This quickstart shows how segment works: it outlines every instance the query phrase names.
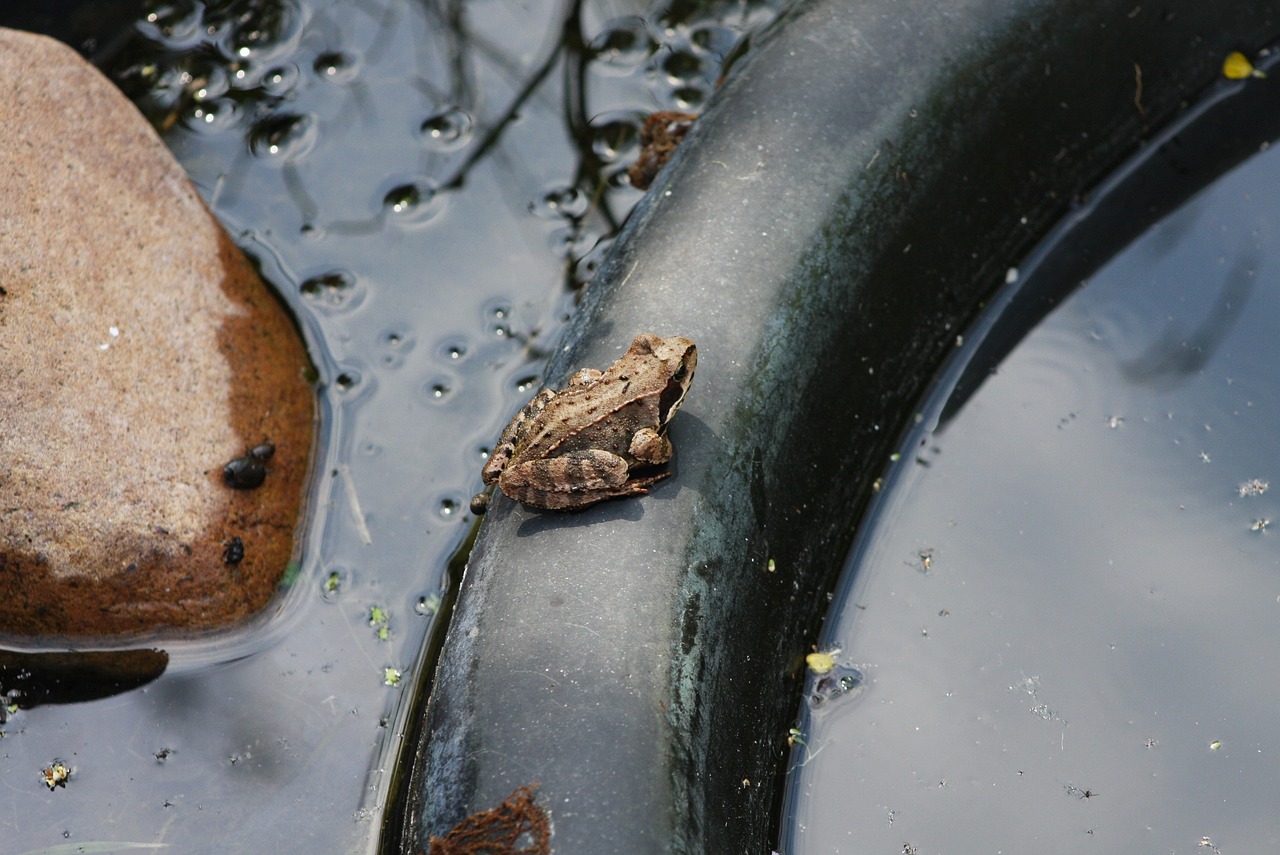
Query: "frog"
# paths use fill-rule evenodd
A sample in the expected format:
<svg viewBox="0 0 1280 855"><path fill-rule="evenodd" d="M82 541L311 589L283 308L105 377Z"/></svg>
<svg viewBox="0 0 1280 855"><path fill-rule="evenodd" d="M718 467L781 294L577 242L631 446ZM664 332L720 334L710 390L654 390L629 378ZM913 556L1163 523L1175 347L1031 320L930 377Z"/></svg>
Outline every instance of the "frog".
<svg viewBox="0 0 1280 855"><path fill-rule="evenodd" d="M673 458L673 446L667 434L668 424L680 408L690 388L697 364L697 347L690 339L643 333L635 337L626 353L603 371L585 368L573 375L563 389L542 389L507 425L482 470L482 481L525 505L544 510L578 511L606 500L646 494L650 486L672 474L668 471L652 471ZM478 515L486 511L490 495L486 489L473 498L470 509Z"/></svg>

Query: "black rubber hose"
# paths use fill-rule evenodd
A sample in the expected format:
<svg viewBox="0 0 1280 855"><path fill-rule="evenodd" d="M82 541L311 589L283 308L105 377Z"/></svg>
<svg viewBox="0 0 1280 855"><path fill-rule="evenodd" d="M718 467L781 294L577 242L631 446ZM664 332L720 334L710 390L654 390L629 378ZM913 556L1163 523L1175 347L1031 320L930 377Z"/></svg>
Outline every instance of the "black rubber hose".
<svg viewBox="0 0 1280 855"><path fill-rule="evenodd" d="M519 786L539 782L538 803L551 811L557 855L624 853L767 853L787 728L794 715L800 663L873 483L934 370L1011 265L1092 185L1215 78L1229 50L1255 51L1278 35L1272 3L1114 0L812 0L794 6L726 83L621 235L552 364L553 380L581 366L604 368L640 332L690 337L700 346L698 374L683 411L672 424L676 474L644 498L606 503L574 516L534 512L498 497L484 523L469 564L433 687L410 787L403 851L417 851L470 813L496 806Z"/></svg>

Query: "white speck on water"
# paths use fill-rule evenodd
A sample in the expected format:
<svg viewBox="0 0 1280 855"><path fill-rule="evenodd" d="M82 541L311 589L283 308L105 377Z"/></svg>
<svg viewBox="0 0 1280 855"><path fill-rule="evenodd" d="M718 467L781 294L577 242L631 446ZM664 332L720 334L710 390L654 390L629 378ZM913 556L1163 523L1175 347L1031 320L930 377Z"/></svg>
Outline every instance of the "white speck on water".
<svg viewBox="0 0 1280 855"><path fill-rule="evenodd" d="M1265 493L1269 487L1269 483L1260 479L1254 478L1241 483L1238 488L1238 493L1240 497L1259 496Z"/></svg>

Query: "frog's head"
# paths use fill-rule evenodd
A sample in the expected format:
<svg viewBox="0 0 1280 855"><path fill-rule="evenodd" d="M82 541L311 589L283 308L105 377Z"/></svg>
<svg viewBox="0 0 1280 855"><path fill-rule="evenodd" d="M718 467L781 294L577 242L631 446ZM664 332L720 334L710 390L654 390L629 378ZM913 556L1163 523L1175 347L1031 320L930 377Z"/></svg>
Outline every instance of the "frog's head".
<svg viewBox="0 0 1280 855"><path fill-rule="evenodd" d="M678 411L693 380L697 362L697 347L691 340L680 337L661 338L651 335L641 335L633 343L632 348L640 346L649 350L659 365L659 377L663 385L659 400L659 425L665 425Z"/></svg>

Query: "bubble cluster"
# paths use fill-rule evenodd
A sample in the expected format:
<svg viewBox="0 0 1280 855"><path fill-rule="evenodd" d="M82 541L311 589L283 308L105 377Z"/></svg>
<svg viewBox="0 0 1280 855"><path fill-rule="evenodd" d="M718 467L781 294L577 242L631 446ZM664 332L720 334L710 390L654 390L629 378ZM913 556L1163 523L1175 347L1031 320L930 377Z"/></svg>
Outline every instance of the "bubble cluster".
<svg viewBox="0 0 1280 855"><path fill-rule="evenodd" d="M360 280L349 271L340 268L327 270L304 279L298 289L310 305L330 312L349 309L358 304L362 298L364 289Z"/></svg>
<svg viewBox="0 0 1280 855"><path fill-rule="evenodd" d="M644 18L627 17L611 20L589 45L589 56L596 62L615 69L631 70L647 60L657 47Z"/></svg>

